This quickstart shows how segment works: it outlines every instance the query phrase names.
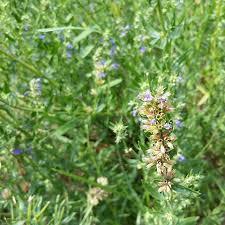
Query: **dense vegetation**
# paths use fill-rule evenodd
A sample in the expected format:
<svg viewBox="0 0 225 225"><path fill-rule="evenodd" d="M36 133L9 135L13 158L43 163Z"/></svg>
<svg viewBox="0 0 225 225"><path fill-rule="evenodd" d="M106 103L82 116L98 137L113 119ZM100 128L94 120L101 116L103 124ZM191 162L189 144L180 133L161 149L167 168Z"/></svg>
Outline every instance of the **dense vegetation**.
<svg viewBox="0 0 225 225"><path fill-rule="evenodd" d="M150 224L193 225L221 225L225 223L225 100L224 96L225 80L225 2L221 0L148 0L114 0L53 0L0 0L0 163L1 173L0 224L25 225L95 225L146 225ZM172 140L169 144L171 151L161 146L161 152L168 151L168 158L165 154L167 169L173 164L170 176L156 166L146 166L146 154L151 154L151 146L157 145L157 131L148 127L157 124L159 119L161 124L170 121L161 127L161 136L166 135ZM143 124L143 114L143 105L151 108L145 110L160 110L158 105L159 98L161 103L169 101L166 112L149 124ZM171 181L168 186L159 188L160 174Z"/></svg>

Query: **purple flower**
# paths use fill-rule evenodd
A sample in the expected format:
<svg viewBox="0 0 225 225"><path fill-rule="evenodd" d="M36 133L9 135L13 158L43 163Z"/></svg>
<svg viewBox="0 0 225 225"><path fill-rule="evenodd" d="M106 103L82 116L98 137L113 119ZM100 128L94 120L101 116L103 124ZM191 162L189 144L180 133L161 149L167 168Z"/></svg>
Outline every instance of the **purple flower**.
<svg viewBox="0 0 225 225"><path fill-rule="evenodd" d="M66 47L68 48L66 49L73 49L73 45L70 43L69 44L68 43Z"/></svg>
<svg viewBox="0 0 225 225"><path fill-rule="evenodd" d="M142 54L146 52L146 50L147 50L145 46L143 46L139 49Z"/></svg>
<svg viewBox="0 0 225 225"><path fill-rule="evenodd" d="M169 96L163 95L159 97L159 101L162 102L160 103L167 102L168 98L168 97Z"/></svg>
<svg viewBox="0 0 225 225"><path fill-rule="evenodd" d="M144 93L143 100L143 101L148 102L152 100L153 98L150 91L148 90Z"/></svg>
<svg viewBox="0 0 225 225"><path fill-rule="evenodd" d="M156 123L156 119L152 119L151 121L150 119L150 124L153 125L157 124Z"/></svg>
<svg viewBox="0 0 225 225"><path fill-rule="evenodd" d="M105 78L106 77L106 73L102 72L100 72L99 74L98 72L98 77L101 78Z"/></svg>
<svg viewBox="0 0 225 225"><path fill-rule="evenodd" d="M23 153L23 150L19 149L13 149L11 153L14 155L19 155Z"/></svg>
<svg viewBox="0 0 225 225"><path fill-rule="evenodd" d="M126 36L127 32L128 31L122 31L120 35L122 37Z"/></svg>
<svg viewBox="0 0 225 225"><path fill-rule="evenodd" d="M164 126L164 128L168 130L172 128L172 125L168 123L167 122Z"/></svg>
<svg viewBox="0 0 225 225"><path fill-rule="evenodd" d="M133 117L136 117L137 113L137 110L135 108L134 111L133 109L131 113Z"/></svg>
<svg viewBox="0 0 225 225"><path fill-rule="evenodd" d="M98 60L98 65L100 66L104 66L102 67L106 66L106 61L107 60L103 59L99 61Z"/></svg>
<svg viewBox="0 0 225 225"><path fill-rule="evenodd" d="M72 58L72 52L71 51L67 51L66 53L66 57L69 59Z"/></svg>
<svg viewBox="0 0 225 225"><path fill-rule="evenodd" d="M122 37L126 36L131 27L130 25L125 25L127 26L123 27L120 35Z"/></svg>
<svg viewBox="0 0 225 225"><path fill-rule="evenodd" d="M181 128L183 125L182 121L181 121L177 119L176 121L175 119L175 123L177 127L177 128Z"/></svg>
<svg viewBox="0 0 225 225"><path fill-rule="evenodd" d="M116 46L115 45L111 47L113 48L110 49L110 56L113 57L116 53Z"/></svg>
<svg viewBox="0 0 225 225"><path fill-rule="evenodd" d="M112 69L117 70L118 70L120 65L117 63L113 63L112 65Z"/></svg>
<svg viewBox="0 0 225 225"><path fill-rule="evenodd" d="M28 95L29 97L29 91L25 91L27 92L24 92L23 96L27 97Z"/></svg>
<svg viewBox="0 0 225 225"><path fill-rule="evenodd" d="M46 34L40 34L39 37L40 40L44 40L46 36L44 35Z"/></svg>
<svg viewBox="0 0 225 225"><path fill-rule="evenodd" d="M186 157L184 155L179 155L178 160L178 161L182 162L186 160Z"/></svg>

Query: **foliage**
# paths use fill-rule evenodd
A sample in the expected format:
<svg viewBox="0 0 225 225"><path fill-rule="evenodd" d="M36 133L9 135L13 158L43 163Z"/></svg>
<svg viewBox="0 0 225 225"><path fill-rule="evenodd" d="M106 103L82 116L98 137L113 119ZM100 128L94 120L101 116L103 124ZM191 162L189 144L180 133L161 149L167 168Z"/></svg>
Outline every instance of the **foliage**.
<svg viewBox="0 0 225 225"><path fill-rule="evenodd" d="M224 53L225 35L225 5L223 0L186 0L142 0L138 1L126 0L116 1L62 0L28 0L24 1L12 0L1 0L0 5L0 137L1 199L0 224L22 225L27 224L42 225L81 224L128 225L167 224L191 225L198 224L207 225L224 223L225 193L225 157L224 153L225 139L224 93L225 71ZM140 128L139 121L136 110L138 94L148 90L155 92L162 85L170 94L170 100L174 108L173 118L180 121L174 132L177 138L171 157L175 174L171 193L158 193L158 178L154 168L150 169L143 166L142 157L152 143ZM96 200L90 199L94 192Z"/></svg>

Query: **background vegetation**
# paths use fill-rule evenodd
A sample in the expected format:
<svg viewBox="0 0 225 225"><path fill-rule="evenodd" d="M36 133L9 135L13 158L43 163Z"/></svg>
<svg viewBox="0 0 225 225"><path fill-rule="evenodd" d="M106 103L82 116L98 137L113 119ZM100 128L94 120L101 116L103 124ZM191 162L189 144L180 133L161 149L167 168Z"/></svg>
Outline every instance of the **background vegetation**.
<svg viewBox="0 0 225 225"><path fill-rule="evenodd" d="M225 221L225 146L225 117L224 113L225 53L225 5L223 0L176 0L139 0L106 1L72 0L30 0L1 0L0 5L0 152L1 177L0 224L27 225L65 224L142 225L152 224L205 225L222 225ZM174 186L171 194L158 193L157 177L154 169L148 171L142 163L142 154L149 148L146 136L140 128L139 121L134 111L136 96L143 90L149 89L153 92L161 85L171 93L170 100L175 108L174 117L182 120L183 127L175 130L177 138L173 159L176 163L175 167L178 186ZM90 205L87 194L94 187L102 188L109 194L95 206ZM108 185L102 187L96 180L100 177L108 177Z"/></svg>

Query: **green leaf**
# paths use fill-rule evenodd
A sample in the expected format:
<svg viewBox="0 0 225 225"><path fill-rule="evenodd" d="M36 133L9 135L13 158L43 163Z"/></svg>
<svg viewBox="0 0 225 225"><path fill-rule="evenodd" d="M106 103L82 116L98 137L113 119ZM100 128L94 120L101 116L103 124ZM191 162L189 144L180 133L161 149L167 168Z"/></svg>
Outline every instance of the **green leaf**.
<svg viewBox="0 0 225 225"><path fill-rule="evenodd" d="M121 80L123 79L120 78L116 79L108 83L101 86L100 89L106 89L107 87L110 88L119 84L123 81Z"/></svg>
<svg viewBox="0 0 225 225"><path fill-rule="evenodd" d="M26 220L25 222L25 220L20 220L22 221L19 221L13 224L14 225L25 225Z"/></svg>
<svg viewBox="0 0 225 225"><path fill-rule="evenodd" d="M87 57L93 49L94 47L94 45L89 45L87 46L81 50L80 57L83 58Z"/></svg>
<svg viewBox="0 0 225 225"><path fill-rule="evenodd" d="M74 120L69 121L63 125L57 128L53 134L53 135L60 136L61 136L74 127L74 125L77 121L77 119L72 119Z"/></svg>
<svg viewBox="0 0 225 225"><path fill-rule="evenodd" d="M50 32L60 31L67 30L83 30L86 28L80 27L68 26L66 27L56 27L48 28L38 29L37 32L41 32L45 33Z"/></svg>
<svg viewBox="0 0 225 225"><path fill-rule="evenodd" d="M182 225L195 225L199 217L186 217L188 218L184 218L180 220L179 224Z"/></svg>
<svg viewBox="0 0 225 225"><path fill-rule="evenodd" d="M82 32L76 37L73 39L73 44L75 44L79 42L87 37L92 33L97 31L95 28L91 27L89 28L88 28Z"/></svg>

